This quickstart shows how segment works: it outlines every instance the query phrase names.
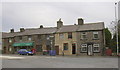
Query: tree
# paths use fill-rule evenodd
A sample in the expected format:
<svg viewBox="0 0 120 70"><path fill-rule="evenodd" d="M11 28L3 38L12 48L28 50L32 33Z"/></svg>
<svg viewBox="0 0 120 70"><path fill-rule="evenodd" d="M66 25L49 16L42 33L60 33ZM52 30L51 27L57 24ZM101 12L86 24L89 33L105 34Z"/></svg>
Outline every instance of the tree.
<svg viewBox="0 0 120 70"><path fill-rule="evenodd" d="M106 47L109 47L110 49L110 46L112 35L110 31L109 32L108 28L105 28L105 35Z"/></svg>
<svg viewBox="0 0 120 70"><path fill-rule="evenodd" d="M113 52L117 52L117 46L116 37L116 33L113 37L112 41L111 39L111 45L110 43L111 47L111 48ZM119 51L120 53L120 32L118 35L118 39Z"/></svg>

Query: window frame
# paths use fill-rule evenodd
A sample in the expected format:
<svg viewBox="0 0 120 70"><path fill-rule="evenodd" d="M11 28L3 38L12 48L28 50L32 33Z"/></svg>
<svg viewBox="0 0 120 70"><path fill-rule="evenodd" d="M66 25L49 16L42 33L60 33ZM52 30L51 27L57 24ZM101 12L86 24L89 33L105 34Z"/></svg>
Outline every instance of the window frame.
<svg viewBox="0 0 120 70"><path fill-rule="evenodd" d="M72 32L68 32L68 39L72 39Z"/></svg>
<svg viewBox="0 0 120 70"><path fill-rule="evenodd" d="M19 36L19 40L21 43L22 39L22 36Z"/></svg>
<svg viewBox="0 0 120 70"><path fill-rule="evenodd" d="M83 32L82 31L81 36L80 38L83 39L87 39L87 33L88 32ZM84 38L84 34L86 37L86 38Z"/></svg>
<svg viewBox="0 0 120 70"><path fill-rule="evenodd" d="M100 52L100 44L93 44L93 51L94 52ZM94 48L96 48L97 46L98 50L96 51Z"/></svg>
<svg viewBox="0 0 120 70"><path fill-rule="evenodd" d="M63 33L59 33L59 39L64 39L64 34Z"/></svg>
<svg viewBox="0 0 120 70"><path fill-rule="evenodd" d="M8 41L10 43L12 43L12 38L9 38Z"/></svg>
<svg viewBox="0 0 120 70"><path fill-rule="evenodd" d="M86 53L87 53L87 44L81 44L81 51L81 52ZM83 51L82 49L85 48L86 48L86 51Z"/></svg>
<svg viewBox="0 0 120 70"><path fill-rule="evenodd" d="M93 39L99 39L99 32L93 32ZM95 38L95 35L97 35L97 38Z"/></svg>
<svg viewBox="0 0 120 70"><path fill-rule="evenodd" d="M30 34L28 37L28 41L31 41L32 40L32 36Z"/></svg>
<svg viewBox="0 0 120 70"><path fill-rule="evenodd" d="M68 43L64 43L63 46L63 50L68 50ZM65 49L65 44L67 44L67 49Z"/></svg>

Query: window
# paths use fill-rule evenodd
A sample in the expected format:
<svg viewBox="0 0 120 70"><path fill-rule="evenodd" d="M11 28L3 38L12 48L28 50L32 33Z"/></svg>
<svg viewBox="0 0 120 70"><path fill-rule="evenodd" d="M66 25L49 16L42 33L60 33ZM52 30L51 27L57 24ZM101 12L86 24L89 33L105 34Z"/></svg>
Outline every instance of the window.
<svg viewBox="0 0 120 70"><path fill-rule="evenodd" d="M98 39L98 32L93 32L93 37L94 39Z"/></svg>
<svg viewBox="0 0 120 70"><path fill-rule="evenodd" d="M81 39L86 39L87 37L87 33L83 32L85 33L81 33Z"/></svg>
<svg viewBox="0 0 120 70"><path fill-rule="evenodd" d="M72 39L72 32L69 32L68 35L68 39Z"/></svg>
<svg viewBox="0 0 120 70"><path fill-rule="evenodd" d="M31 41L32 39L32 37L30 36L28 36L28 40Z"/></svg>
<svg viewBox="0 0 120 70"><path fill-rule="evenodd" d="M10 37L9 39L9 43L12 43L12 39Z"/></svg>
<svg viewBox="0 0 120 70"><path fill-rule="evenodd" d="M63 39L64 38L64 34L62 33L59 34L60 39Z"/></svg>
<svg viewBox="0 0 120 70"><path fill-rule="evenodd" d="M21 37L20 35L19 40L22 41L22 36Z"/></svg>
<svg viewBox="0 0 120 70"><path fill-rule="evenodd" d="M49 40L50 40L50 35L48 35L50 34L46 35L46 39Z"/></svg>
<svg viewBox="0 0 120 70"><path fill-rule="evenodd" d="M94 47L93 50L95 52L100 52L100 48L99 44L94 44L93 47Z"/></svg>
<svg viewBox="0 0 120 70"><path fill-rule="evenodd" d="M81 52L87 52L87 44L82 44L81 47Z"/></svg>
<svg viewBox="0 0 120 70"><path fill-rule="evenodd" d="M64 50L68 50L68 43L64 43L64 44L63 47L64 45Z"/></svg>

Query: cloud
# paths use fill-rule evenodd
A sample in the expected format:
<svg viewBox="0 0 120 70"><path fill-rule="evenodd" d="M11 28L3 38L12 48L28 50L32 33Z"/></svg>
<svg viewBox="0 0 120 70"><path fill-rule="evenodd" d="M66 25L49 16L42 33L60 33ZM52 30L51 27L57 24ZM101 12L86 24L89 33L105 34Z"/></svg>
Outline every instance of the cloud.
<svg viewBox="0 0 120 70"><path fill-rule="evenodd" d="M26 27L24 28L33 27L39 27L39 25L49 26L56 26L56 23L59 18L63 18L62 19L64 23L65 24L70 25L76 23L77 23L77 18L79 17L83 17L85 20L85 22L93 22L104 21L106 23L106 27L113 19L114 21L114 3L111 2L107 3L106 2L100 3L96 2L98 3L87 2L89 3L80 2L76 3L78 2L47 2L29 2L4 2L2 6L3 9L2 10L3 13L2 14L3 23L2 28L3 26L3 31L9 31L10 28L14 28L16 31L19 30L20 27Z"/></svg>

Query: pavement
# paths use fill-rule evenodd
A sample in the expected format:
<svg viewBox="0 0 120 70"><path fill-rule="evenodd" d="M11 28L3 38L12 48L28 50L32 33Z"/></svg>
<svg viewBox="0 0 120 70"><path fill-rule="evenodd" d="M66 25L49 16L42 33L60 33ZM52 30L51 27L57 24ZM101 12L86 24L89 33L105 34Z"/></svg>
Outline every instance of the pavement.
<svg viewBox="0 0 120 70"><path fill-rule="evenodd" d="M5 68L118 68L118 58L116 57L106 56L102 57L104 56L97 56L99 57L95 56L42 56L36 55L32 56L20 55L2 55L1 57L0 55L0 59L2 59L2 67Z"/></svg>

